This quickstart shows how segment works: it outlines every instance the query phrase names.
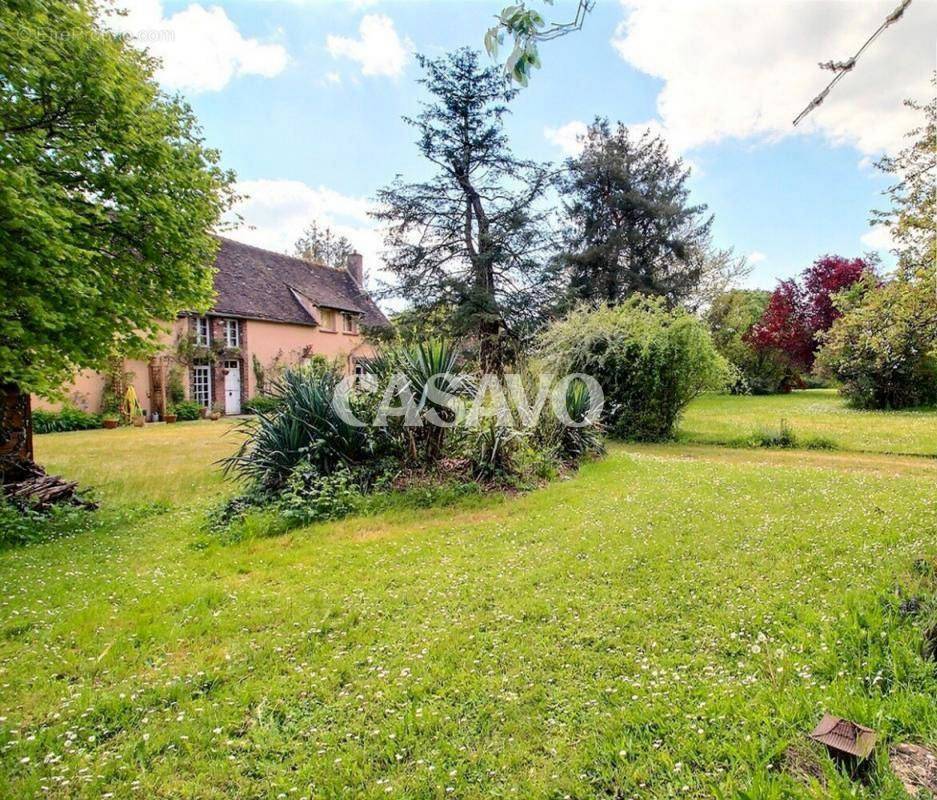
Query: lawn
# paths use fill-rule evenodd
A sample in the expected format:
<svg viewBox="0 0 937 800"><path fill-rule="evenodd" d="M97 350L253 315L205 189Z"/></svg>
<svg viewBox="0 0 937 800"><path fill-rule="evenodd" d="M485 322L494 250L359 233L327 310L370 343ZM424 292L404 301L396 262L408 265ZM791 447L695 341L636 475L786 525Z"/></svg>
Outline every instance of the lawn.
<svg viewBox="0 0 937 800"><path fill-rule="evenodd" d="M896 412L866 411L850 408L835 390L805 390L788 394L757 397L706 395L692 402L681 423L681 440L686 442L736 445L744 444L759 429L778 431L782 419L791 427L795 435L804 439L823 440L842 450L937 456L937 408Z"/></svg>
<svg viewBox="0 0 937 800"><path fill-rule="evenodd" d="M519 798L740 797L905 797L882 757L866 785L854 784L823 758L825 789L786 775L781 754L829 710L874 726L886 741L937 742L934 667L919 657L919 625L881 604L917 560L937 554L937 460L887 455L727 449L704 445L612 446L606 459L586 465L579 474L523 496L470 499L459 505L358 518L237 544L221 544L203 529L204 507L230 490L211 463L235 446L223 422L37 436L37 456L48 466L97 487L103 506L94 529L64 539L0 552L0 795L7 797ZM709 399L692 408L686 428L700 428ZM888 419L898 439L913 416L895 415ZM754 421L743 400L732 399L738 417Z"/></svg>

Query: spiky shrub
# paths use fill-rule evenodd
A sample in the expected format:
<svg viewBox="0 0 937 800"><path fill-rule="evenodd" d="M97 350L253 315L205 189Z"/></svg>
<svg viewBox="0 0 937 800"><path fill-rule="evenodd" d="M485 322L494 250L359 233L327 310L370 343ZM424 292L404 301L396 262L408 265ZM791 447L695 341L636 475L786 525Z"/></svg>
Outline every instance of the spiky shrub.
<svg viewBox="0 0 937 800"><path fill-rule="evenodd" d="M433 387L436 391L463 398L468 397L472 386L472 378L461 372L458 348L452 341L441 339L432 340L386 348L366 363L368 371L378 382L378 391L372 394L372 401L379 399L388 383L396 374L405 377L405 385L400 387L400 392L409 391L421 413L427 416L432 412L445 422L450 423L456 419L454 409L440 403L430 390L430 381L434 379ZM387 435L412 463L430 463L443 454L451 428L427 423L418 427L405 427L399 417L388 418Z"/></svg>
<svg viewBox="0 0 937 800"><path fill-rule="evenodd" d="M351 425L338 415L332 405L333 394L341 378L335 371L315 371L296 368L286 371L275 387L274 394L280 401L278 408L258 412L253 418L244 421L239 427L245 438L237 452L222 462L226 473L235 475L274 494L284 487L294 469L303 461L311 470L325 477L343 467L353 468L364 465L379 457L382 443L378 437L379 430Z"/></svg>
<svg viewBox="0 0 937 800"><path fill-rule="evenodd" d="M579 308L546 330L539 338L537 351L545 368L557 374L582 373L594 377L603 388L605 399L603 418L613 436L639 440L660 440L672 437L682 411L691 400L703 391L721 389L727 378L727 364L714 347L709 333L696 318L681 310L668 310L662 299L636 296L617 307Z"/></svg>
<svg viewBox="0 0 937 800"><path fill-rule="evenodd" d="M558 449L561 456L566 462L576 462L604 451L603 432L604 428L598 416L598 410L586 384L579 379L570 383L566 397L566 407L570 420L578 424L574 426L559 425Z"/></svg>

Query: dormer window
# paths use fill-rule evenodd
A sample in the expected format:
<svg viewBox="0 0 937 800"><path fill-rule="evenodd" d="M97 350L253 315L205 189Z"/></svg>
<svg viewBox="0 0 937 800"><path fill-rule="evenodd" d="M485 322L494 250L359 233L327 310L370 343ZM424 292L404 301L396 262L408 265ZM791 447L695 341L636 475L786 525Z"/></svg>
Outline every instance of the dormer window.
<svg viewBox="0 0 937 800"><path fill-rule="evenodd" d="M324 308L319 307L319 314L321 322L321 329L325 331L334 332L336 331L336 313L334 309Z"/></svg>
<svg viewBox="0 0 937 800"><path fill-rule="evenodd" d="M346 334L358 334L358 329L357 319L356 315L345 312L342 314L343 328L343 332Z"/></svg>
<svg viewBox="0 0 937 800"><path fill-rule="evenodd" d="M234 319L226 319L224 322L224 330L225 348L240 348L239 333L239 329L238 320Z"/></svg>
<svg viewBox="0 0 937 800"><path fill-rule="evenodd" d="M197 317L195 320L195 341L196 345L204 347L210 346L210 324L208 318L204 317Z"/></svg>

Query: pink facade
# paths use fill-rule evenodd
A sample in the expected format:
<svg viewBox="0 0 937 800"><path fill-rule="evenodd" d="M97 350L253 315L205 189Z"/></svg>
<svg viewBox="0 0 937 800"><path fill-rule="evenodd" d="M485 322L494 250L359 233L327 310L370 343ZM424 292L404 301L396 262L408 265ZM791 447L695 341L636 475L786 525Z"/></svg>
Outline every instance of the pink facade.
<svg viewBox="0 0 937 800"><path fill-rule="evenodd" d="M316 354L338 364L345 373L354 372L355 360L373 355L374 349L357 330L353 332L343 330L342 317L339 311L334 333L312 326L208 315L211 342L223 340L225 321L230 320L237 324L241 346L215 354L213 363L205 364L210 375L210 398L207 405L225 405L225 381L230 370L224 365L237 362L241 385L240 398L241 404L258 393L258 379L254 358L269 380L286 367L300 364ZM159 358L148 361L128 359L124 361L124 370L132 374L131 382L145 411L163 413L159 378L151 376L151 367L156 368ZM105 380L103 374L92 371L83 371L65 389L65 402L91 412L100 412ZM180 337L188 336L197 317L181 317L164 336L167 348L160 354L167 369L175 365L180 369L187 399L192 399L193 367L201 366L185 363L178 355L176 344ZM33 408L56 410L62 406L63 402L50 402L34 396Z"/></svg>
<svg viewBox="0 0 937 800"><path fill-rule="evenodd" d="M178 376L186 398L228 414L240 413L245 402L269 386L286 368L320 355L347 373L354 372L356 360L369 357L375 350L365 341L361 328L388 326L386 318L364 290L362 256L351 254L346 269L335 269L221 238L215 264L215 305L205 317L187 314L166 326L159 353L148 361L128 359L123 364L145 413L164 415L171 401L172 376ZM104 374L88 371L78 375L64 390L65 401L87 411L100 411L106 382ZM34 408L58 408L63 404L34 399Z"/></svg>

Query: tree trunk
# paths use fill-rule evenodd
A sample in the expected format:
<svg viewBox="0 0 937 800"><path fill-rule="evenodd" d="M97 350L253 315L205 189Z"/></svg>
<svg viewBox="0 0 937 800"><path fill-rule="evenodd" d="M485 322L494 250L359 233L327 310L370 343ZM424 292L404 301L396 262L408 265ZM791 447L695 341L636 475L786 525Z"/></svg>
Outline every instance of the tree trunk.
<svg viewBox="0 0 937 800"><path fill-rule="evenodd" d="M30 395L22 392L16 384L5 384L0 387L0 484L8 484L22 480L32 473L33 461L33 445Z"/></svg>

